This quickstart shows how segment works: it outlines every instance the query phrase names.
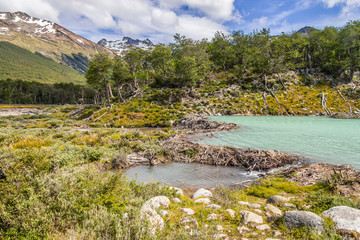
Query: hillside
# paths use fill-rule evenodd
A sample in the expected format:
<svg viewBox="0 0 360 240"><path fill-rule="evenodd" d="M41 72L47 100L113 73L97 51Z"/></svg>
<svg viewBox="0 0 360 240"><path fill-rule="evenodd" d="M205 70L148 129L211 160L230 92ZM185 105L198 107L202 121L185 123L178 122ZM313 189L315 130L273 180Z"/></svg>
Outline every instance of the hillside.
<svg viewBox="0 0 360 240"><path fill-rule="evenodd" d="M20 47L28 50L33 53L38 52L47 57L51 58L57 62L62 63L80 72L85 73L87 66L87 60L99 51L108 51L100 45L95 43L80 36L53 22L32 17L22 12L8 13L10 12L0 12L0 41L6 41Z"/></svg>
<svg viewBox="0 0 360 240"><path fill-rule="evenodd" d="M35 81L43 83L72 83L81 84L85 83L85 79L84 75L73 69L59 63L37 52L33 53L25 49L8 42L0 42L0 64L1 68L0 75L0 79L19 79L27 81Z"/></svg>

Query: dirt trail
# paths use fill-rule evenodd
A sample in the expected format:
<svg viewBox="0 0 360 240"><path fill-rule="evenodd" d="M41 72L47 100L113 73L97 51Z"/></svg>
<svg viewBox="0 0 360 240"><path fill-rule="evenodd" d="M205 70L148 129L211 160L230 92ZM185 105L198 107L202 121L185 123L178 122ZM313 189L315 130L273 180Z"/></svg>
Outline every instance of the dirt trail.
<svg viewBox="0 0 360 240"><path fill-rule="evenodd" d="M13 107L15 108L0 108L0 117L3 116L11 116L28 115L34 115L39 114L43 111L42 110L35 108L19 108Z"/></svg>

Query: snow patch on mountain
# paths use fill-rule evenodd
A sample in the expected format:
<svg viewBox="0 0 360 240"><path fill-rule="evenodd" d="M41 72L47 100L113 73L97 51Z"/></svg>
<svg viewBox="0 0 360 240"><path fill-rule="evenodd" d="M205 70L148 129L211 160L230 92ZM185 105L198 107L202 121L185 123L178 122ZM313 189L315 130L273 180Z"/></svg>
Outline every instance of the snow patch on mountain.
<svg viewBox="0 0 360 240"><path fill-rule="evenodd" d="M100 40L98 43L106 48L111 50L115 52L115 53L119 55L123 52L127 50L132 47L136 47L145 50L151 49L150 48L155 45L148 39L142 40L137 39L133 39L129 37L124 37L122 40L108 41L105 39Z"/></svg>

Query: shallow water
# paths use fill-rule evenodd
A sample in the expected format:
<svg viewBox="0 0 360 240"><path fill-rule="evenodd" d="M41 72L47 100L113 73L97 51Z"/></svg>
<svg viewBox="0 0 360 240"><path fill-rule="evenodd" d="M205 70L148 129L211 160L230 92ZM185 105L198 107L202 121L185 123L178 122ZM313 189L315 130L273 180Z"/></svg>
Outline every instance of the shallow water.
<svg viewBox="0 0 360 240"><path fill-rule="evenodd" d="M138 166L127 169L124 173L131 179L135 179L139 182L149 182L151 181L156 182L160 181L173 186L184 186L188 188L192 188L205 187L209 188L216 187L218 184L227 186L240 185L244 184L244 181L252 180L257 178L258 173L255 172L249 173L238 167L232 167L216 166L192 163L170 163L168 164L153 166Z"/></svg>
<svg viewBox="0 0 360 240"><path fill-rule="evenodd" d="M220 132L214 133L215 137L211 138L206 138L206 134L197 136L196 138L205 138L197 143L212 145L223 145L237 147L242 147L269 150L275 150L307 156L315 162L322 162L334 164L350 164L360 170L360 119L335 119L323 117L293 117L271 116L217 116L215 117L210 117L210 120L239 124L240 129L228 132Z"/></svg>

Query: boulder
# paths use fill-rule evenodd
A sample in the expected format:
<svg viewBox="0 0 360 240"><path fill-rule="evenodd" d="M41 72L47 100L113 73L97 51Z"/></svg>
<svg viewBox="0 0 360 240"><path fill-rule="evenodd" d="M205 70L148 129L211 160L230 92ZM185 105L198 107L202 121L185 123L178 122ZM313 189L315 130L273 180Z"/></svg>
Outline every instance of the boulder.
<svg viewBox="0 0 360 240"><path fill-rule="evenodd" d="M232 218L236 217L235 216L235 211L231 209L226 209L225 212L227 212L230 216Z"/></svg>
<svg viewBox="0 0 360 240"><path fill-rule="evenodd" d="M153 209L157 209L161 207L168 207L170 203L170 199L165 196L157 196L155 197L154 197L145 202L141 208L141 212L151 211Z"/></svg>
<svg viewBox="0 0 360 240"><path fill-rule="evenodd" d="M216 204L210 204L206 206L206 209L219 209L222 207Z"/></svg>
<svg viewBox="0 0 360 240"><path fill-rule="evenodd" d="M173 200L173 202L177 203L181 203L181 200L180 199L175 197L176 198L171 199Z"/></svg>
<svg viewBox="0 0 360 240"><path fill-rule="evenodd" d="M266 203L273 204L278 204L288 202L289 200L288 198L278 195L274 195L272 196L269 198L268 198Z"/></svg>
<svg viewBox="0 0 360 240"><path fill-rule="evenodd" d="M323 219L314 213L313 212L305 211L286 211L284 215L284 220L287 227L288 228L293 228L308 227L313 229L322 230L323 230Z"/></svg>
<svg viewBox="0 0 360 240"><path fill-rule="evenodd" d="M155 234L157 230L160 230L164 228L164 221L161 217L155 210L161 207L168 207L170 203L170 201L167 197L163 196L158 196L150 199L144 203L140 210L142 218L146 218L149 222L150 232L153 234Z"/></svg>
<svg viewBox="0 0 360 240"><path fill-rule="evenodd" d="M180 211L181 212L185 213L190 216L190 215L194 215L195 214L194 210L193 210L189 208L181 208Z"/></svg>
<svg viewBox="0 0 360 240"><path fill-rule="evenodd" d="M196 199L202 197L211 197L213 196L211 192L209 190L202 188L201 188L197 190L192 197L194 199Z"/></svg>
<svg viewBox="0 0 360 240"><path fill-rule="evenodd" d="M282 215L282 211L278 208L270 204L268 204L265 206L265 210L270 213L272 214L281 216Z"/></svg>
<svg viewBox="0 0 360 240"><path fill-rule="evenodd" d="M240 210L240 215L241 215L243 219L243 223L246 224L250 223L259 224L263 224L263 218L257 214L254 213L249 211L243 210L241 212Z"/></svg>
<svg viewBox="0 0 360 240"><path fill-rule="evenodd" d="M209 204L211 202L210 199L206 198L200 198L196 200L193 202L198 203L202 203Z"/></svg>
<svg viewBox="0 0 360 240"><path fill-rule="evenodd" d="M323 212L322 215L331 219L335 224L337 228L341 230L354 231L360 233L360 210L346 206L335 206L337 207L333 207L328 210Z"/></svg>

